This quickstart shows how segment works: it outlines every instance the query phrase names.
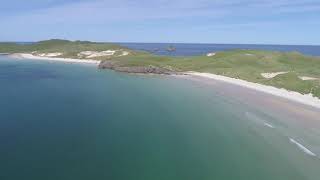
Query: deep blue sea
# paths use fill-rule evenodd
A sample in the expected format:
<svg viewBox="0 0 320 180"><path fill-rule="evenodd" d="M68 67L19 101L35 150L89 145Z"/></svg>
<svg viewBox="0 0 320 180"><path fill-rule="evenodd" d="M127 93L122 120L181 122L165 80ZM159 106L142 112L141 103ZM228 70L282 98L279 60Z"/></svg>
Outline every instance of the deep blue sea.
<svg viewBox="0 0 320 180"><path fill-rule="evenodd" d="M160 55L181 56L191 56L204 55L210 52L225 51L225 50L242 49L265 50L279 51L286 52L296 51L302 53L306 55L316 56L320 56L320 46L296 45L270 45L238 44L183 44L171 43L173 44L165 43L118 43L122 45L133 49L147 51L156 54ZM176 49L176 51L172 52L167 51L167 47L174 46Z"/></svg>

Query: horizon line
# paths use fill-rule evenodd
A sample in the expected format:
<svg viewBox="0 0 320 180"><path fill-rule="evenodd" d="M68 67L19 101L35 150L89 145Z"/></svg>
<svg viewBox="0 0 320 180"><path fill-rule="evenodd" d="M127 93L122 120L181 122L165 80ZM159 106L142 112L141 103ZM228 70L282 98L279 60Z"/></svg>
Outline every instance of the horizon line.
<svg viewBox="0 0 320 180"><path fill-rule="evenodd" d="M281 46L320 46L320 44L290 44L264 43L258 44L260 43L223 43L219 42L215 43L209 42L146 42L128 41L101 41L83 40L72 39L60 38L53 38L49 39L40 40L32 41L0 41L0 43L34 43L42 41L53 40L59 40L78 41L85 41L101 43L130 43L135 44L133 43L140 44L191 44L208 45L212 44L217 45L256 45Z"/></svg>

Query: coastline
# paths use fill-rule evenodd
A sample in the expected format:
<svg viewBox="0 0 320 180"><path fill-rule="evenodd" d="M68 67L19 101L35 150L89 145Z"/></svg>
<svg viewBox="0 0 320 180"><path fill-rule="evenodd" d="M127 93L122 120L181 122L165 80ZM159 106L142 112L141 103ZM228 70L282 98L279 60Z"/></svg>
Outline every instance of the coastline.
<svg viewBox="0 0 320 180"><path fill-rule="evenodd" d="M120 72L128 73L147 74L160 74L174 76L183 76L185 75L193 77L197 77L219 81L243 87L257 91L273 95L279 97L287 99L301 104L308 105L320 109L320 99L309 94L303 94L296 92L265 85L251 82L239 79L208 73L192 72L193 71L188 72L178 73L169 73L158 69L153 67L141 68L143 67L133 67L133 69L127 68L122 69L118 69L111 64L111 66L109 62L106 67L101 68L103 69L109 69L114 70ZM2 55L7 55L14 58L27 59L39 60L56 61L71 63L81 63L92 64L96 65L100 67L100 63L101 61L89 59L77 59L65 58L47 57L35 56L31 54L24 53L20 53L10 54L5 53Z"/></svg>
<svg viewBox="0 0 320 180"><path fill-rule="evenodd" d="M190 72L186 72L183 74L193 77L198 77L207 79L212 80L220 81L231 84L236 85L250 89L268 94L279 97L296 102L301 103L299 104L307 105L320 109L320 99L311 95L312 94L301 94L297 92L291 91L285 90L287 89L282 89L271 86L264 85L256 83L250 82L244 80L232 78L224 76L212 74L210 73Z"/></svg>
<svg viewBox="0 0 320 180"><path fill-rule="evenodd" d="M101 61L89 59L78 59L66 58L48 57L35 56L31 54L23 53L15 53L13 54L5 54L7 55L14 58L23 59L43 60L52 61L57 61L71 63L79 63L94 64L99 65Z"/></svg>

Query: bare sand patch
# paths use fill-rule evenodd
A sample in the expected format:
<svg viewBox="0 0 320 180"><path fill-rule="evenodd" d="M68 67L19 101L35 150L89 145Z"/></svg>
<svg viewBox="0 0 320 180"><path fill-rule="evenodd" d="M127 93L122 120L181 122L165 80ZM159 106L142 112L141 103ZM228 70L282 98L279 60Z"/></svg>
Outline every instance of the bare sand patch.
<svg viewBox="0 0 320 180"><path fill-rule="evenodd" d="M267 79L270 79L276 77L276 76L289 73L290 72L275 72L271 73L261 73L261 77L262 76Z"/></svg>
<svg viewBox="0 0 320 180"><path fill-rule="evenodd" d="M10 57L22 59L26 59L41 60L54 61L58 61L70 63L82 63L93 64L97 64L97 65L101 62L97 60L85 59L78 59L64 58L50 57L36 56L32 54L18 53L16 54L14 54L10 55Z"/></svg>
<svg viewBox="0 0 320 180"><path fill-rule="evenodd" d="M248 56L255 56L253 54L247 53L247 54L244 55Z"/></svg>
<svg viewBox="0 0 320 180"><path fill-rule="evenodd" d="M55 57L63 55L63 53L57 52L53 53L44 53L36 54L36 56L47 57Z"/></svg>
<svg viewBox="0 0 320 180"><path fill-rule="evenodd" d="M212 52L210 53L209 54L208 52L207 57L211 57L216 55L216 53Z"/></svg>
<svg viewBox="0 0 320 180"><path fill-rule="evenodd" d="M311 77L305 76L299 76L299 80L300 79L304 81L307 81L318 80L318 78Z"/></svg>
<svg viewBox="0 0 320 180"><path fill-rule="evenodd" d="M126 56L130 54L128 51L118 50L107 50L105 51L85 51L78 53L77 57L78 56L80 58L85 58L87 59L99 57L103 57L118 56L118 57L122 56ZM120 52L120 55L116 55L117 52Z"/></svg>
<svg viewBox="0 0 320 180"><path fill-rule="evenodd" d="M108 50L106 51L100 51L102 52L94 51L85 51L78 53L78 57L85 58L92 58L99 57L108 56L112 56L114 55L116 51L114 50Z"/></svg>

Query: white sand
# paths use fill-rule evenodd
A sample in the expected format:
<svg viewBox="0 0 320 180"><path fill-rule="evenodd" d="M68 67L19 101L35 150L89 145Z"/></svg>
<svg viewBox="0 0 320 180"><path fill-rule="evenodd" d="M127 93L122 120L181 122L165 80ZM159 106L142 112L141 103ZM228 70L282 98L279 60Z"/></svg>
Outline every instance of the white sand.
<svg viewBox="0 0 320 180"><path fill-rule="evenodd" d="M215 53L211 52L213 53L209 53L208 52L207 57L211 57L216 55L216 53Z"/></svg>
<svg viewBox="0 0 320 180"><path fill-rule="evenodd" d="M63 53L57 52L53 53L47 53L37 54L37 56L46 57L55 57L63 55Z"/></svg>
<svg viewBox="0 0 320 180"><path fill-rule="evenodd" d="M120 57L123 56L126 56L130 54L128 51L122 51L122 54L118 56Z"/></svg>
<svg viewBox="0 0 320 180"><path fill-rule="evenodd" d="M286 74L289 72L275 72L273 73L261 73L261 77L262 76L267 79L270 79L282 74Z"/></svg>
<svg viewBox="0 0 320 180"><path fill-rule="evenodd" d="M120 52L119 51L121 52L121 54L117 56L119 57L121 56L125 56L129 55L129 52L121 50L107 50L105 51L85 51L78 53L77 57L84 58L88 59L97 57L101 57L108 56L106 57L114 56L116 52Z"/></svg>
<svg viewBox="0 0 320 180"><path fill-rule="evenodd" d="M212 79L229 83L256 90L259 91L270 94L280 97L288 99L303 104L312 106L318 108L320 108L320 99L316 97L315 97L311 94L304 94L304 95L297 92L289 91L285 89L281 89L274 87L250 82L243 80L213 74L207 73L189 72L185 73L185 74L193 76L202 77Z"/></svg>
<svg viewBox="0 0 320 180"><path fill-rule="evenodd" d="M94 51L84 51L79 53L78 56L79 57L87 56L85 58L103 57L104 56L112 56L114 55L116 51L114 50L108 50L106 51L100 51L102 52Z"/></svg>
<svg viewBox="0 0 320 180"><path fill-rule="evenodd" d="M317 80L319 79L317 78L305 76L299 76L300 79L304 81Z"/></svg>
<svg viewBox="0 0 320 180"><path fill-rule="evenodd" d="M81 63L94 64L98 64L101 62L97 60L83 59L79 59L63 58L46 57L37 56L30 54L20 53L16 53L18 54L13 54L10 56L17 58L28 59L41 60L58 61L72 63Z"/></svg>

